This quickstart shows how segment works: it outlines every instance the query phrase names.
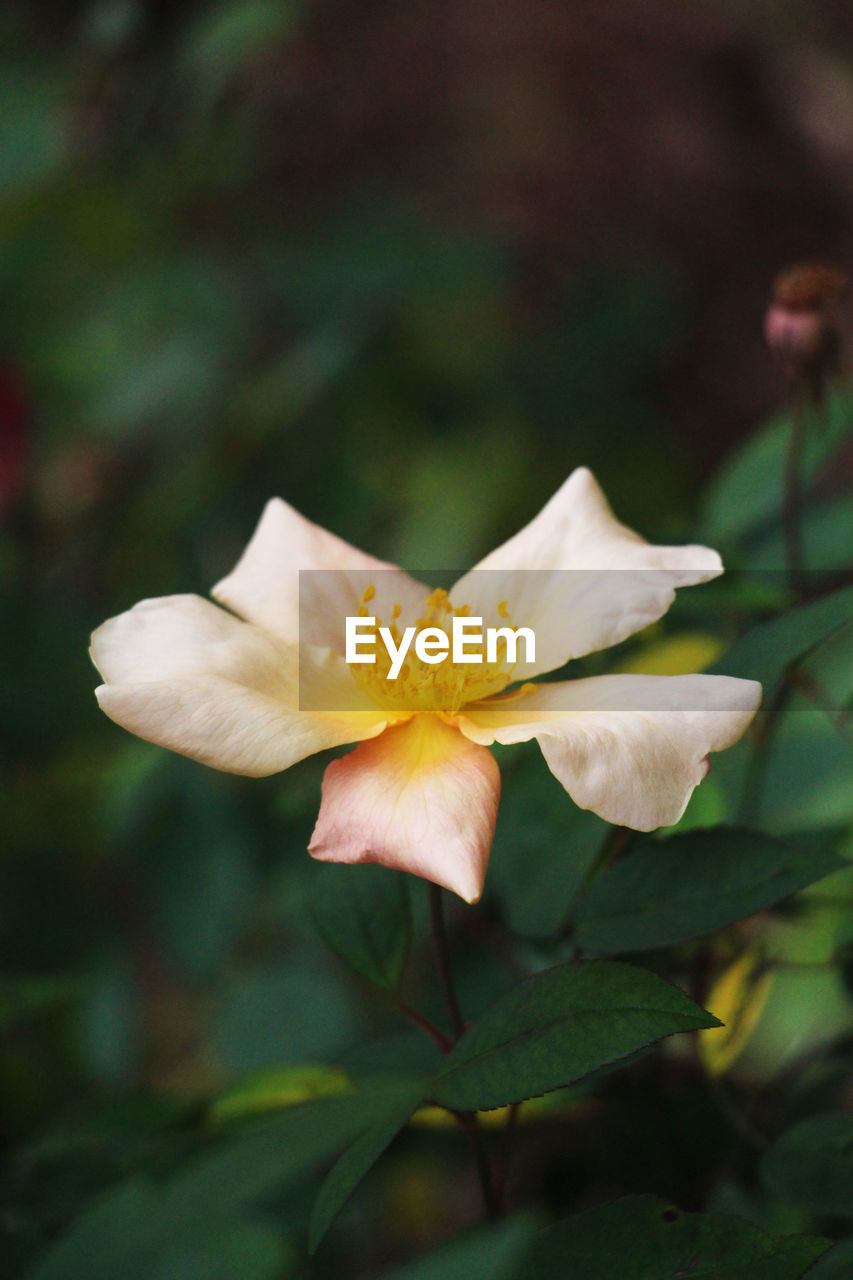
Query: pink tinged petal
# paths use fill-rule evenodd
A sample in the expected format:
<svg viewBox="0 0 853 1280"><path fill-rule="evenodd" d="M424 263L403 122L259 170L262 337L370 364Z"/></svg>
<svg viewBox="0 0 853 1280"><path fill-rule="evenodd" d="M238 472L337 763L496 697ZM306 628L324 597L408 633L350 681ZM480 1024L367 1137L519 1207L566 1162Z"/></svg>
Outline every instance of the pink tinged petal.
<svg viewBox="0 0 853 1280"><path fill-rule="evenodd" d="M471 706L459 718L459 729L474 742L508 744L537 738L548 766L581 808L590 809L609 822L645 831L676 823L683 813L693 789L707 773L707 754L730 746L742 736L760 704L761 686L756 682L721 676L671 676L614 675L542 685L533 693L515 703Z"/></svg>
<svg viewBox="0 0 853 1280"><path fill-rule="evenodd" d="M532 627L536 637L536 662L517 666L516 675L520 680L557 668L569 660L619 642L663 616L674 600L675 588L709 580L723 572L718 553L702 546L656 547L617 521L593 475L583 467L574 471L532 522L467 573L450 593L455 604L470 604L472 614L484 616L486 625L501 625L497 604L507 600L513 625Z"/></svg>
<svg viewBox="0 0 853 1280"><path fill-rule="evenodd" d="M319 750L376 736L388 720L376 707L310 715L299 710L296 650L196 596L178 596L146 601L104 624L92 635L92 657L106 682L95 691L100 705L109 717L139 736L225 771L259 776L274 773ZM331 654L311 655L327 681L339 680L348 688L354 684L347 668ZM338 705L359 707L358 698Z"/></svg>
<svg viewBox="0 0 853 1280"><path fill-rule="evenodd" d="M281 498L269 500L258 525L235 569L214 587L212 595L234 612L290 643L305 642L343 650L345 617L356 615L366 588L373 585L377 593L370 607L387 623L394 603L414 612L429 591L403 571L356 548L302 516ZM303 571L303 599L300 611L300 571Z"/></svg>
<svg viewBox="0 0 853 1280"><path fill-rule="evenodd" d="M328 765L323 782L321 810L308 850L316 859L348 863L377 863L412 873L450 889L468 902L476 902L481 894L495 827L500 787L499 770L492 754L434 716L421 714L401 726L392 727L375 740L361 744L352 753Z"/></svg>

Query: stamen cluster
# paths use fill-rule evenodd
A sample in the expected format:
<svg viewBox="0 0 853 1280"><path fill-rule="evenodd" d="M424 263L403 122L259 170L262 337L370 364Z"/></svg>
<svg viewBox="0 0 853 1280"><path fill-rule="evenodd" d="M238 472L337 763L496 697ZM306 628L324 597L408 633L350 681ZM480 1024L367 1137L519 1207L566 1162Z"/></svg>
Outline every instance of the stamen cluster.
<svg viewBox="0 0 853 1280"><path fill-rule="evenodd" d="M375 664L349 664L355 678L376 703L398 711L429 712L452 718L464 705L501 693L512 682L514 666L508 663L506 639L499 637L497 643L497 660L489 662L485 645L468 644L468 653L480 654L481 662L461 664L448 660L436 665L423 662L411 648L396 678L390 680L391 658L385 645L377 643ZM422 615L413 622L416 629L438 628L450 638L453 617L470 617L470 605L454 606L445 590L438 588L425 598ZM373 623L365 628L365 634L372 632L378 637L382 619L372 614L368 607L376 593L372 584L364 592L357 614L362 618L373 617ZM395 644L399 645L402 638L400 627L401 605L394 603L388 628ZM501 618L510 619L505 600L497 607Z"/></svg>

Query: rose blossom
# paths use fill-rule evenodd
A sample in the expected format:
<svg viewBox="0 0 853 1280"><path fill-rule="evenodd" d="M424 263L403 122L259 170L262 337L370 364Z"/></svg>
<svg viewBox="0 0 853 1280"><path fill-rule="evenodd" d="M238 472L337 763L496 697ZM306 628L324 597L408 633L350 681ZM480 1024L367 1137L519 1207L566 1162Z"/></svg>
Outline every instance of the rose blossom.
<svg viewBox="0 0 853 1280"><path fill-rule="evenodd" d="M537 684L530 679L631 636L666 613L678 587L710 580L723 571L717 553L701 546L656 547L618 522L590 471L577 469L533 520L446 592L430 590L401 570L354 548L273 498L236 567L212 592L225 609L192 594L146 600L102 625L93 635L91 654L105 682L95 691L105 713L133 733L219 769L256 776L273 774L318 751L356 742L356 749L327 765L310 853L324 861L382 863L426 878L473 902L480 897L493 836L500 788L498 765L488 746L537 739L549 768L578 805L614 823L645 831L676 822L707 769L707 754L730 746L744 733L760 702L760 684L712 675L656 676L621 674ZM536 662L428 665L409 655L398 679L391 682L381 664L349 667L344 659L344 617L369 615L379 624L447 626L451 616L472 615L534 629ZM332 571L315 575L320 587L300 615L299 570Z"/></svg>

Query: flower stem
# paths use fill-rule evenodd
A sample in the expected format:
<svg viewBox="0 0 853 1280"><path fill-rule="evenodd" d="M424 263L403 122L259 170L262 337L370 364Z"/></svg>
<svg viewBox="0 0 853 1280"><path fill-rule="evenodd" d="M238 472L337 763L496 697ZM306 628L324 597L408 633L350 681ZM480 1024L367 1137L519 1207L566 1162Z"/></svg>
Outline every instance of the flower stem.
<svg viewBox="0 0 853 1280"><path fill-rule="evenodd" d="M499 1203L494 1184L491 1168L482 1133L478 1125L476 1112L466 1113L466 1122L465 1126L472 1140L486 1215L489 1220L495 1220L505 1215Z"/></svg>
<svg viewBox="0 0 853 1280"><path fill-rule="evenodd" d="M464 1031L464 1024L455 990L450 962L449 949L444 919L442 892L441 887L429 882L428 887L434 949L438 971L447 1007L454 1039L458 1039Z"/></svg>
<svg viewBox="0 0 853 1280"><path fill-rule="evenodd" d="M428 886L431 921L436 962L451 1025L454 1041L458 1040L465 1028L453 980L447 934L444 917L442 892L441 887L430 882ZM501 1217L502 1213L482 1132L479 1128L476 1111L454 1113L472 1141L486 1215L490 1220Z"/></svg>
<svg viewBox="0 0 853 1280"><path fill-rule="evenodd" d="M785 461L783 511L782 516L786 563L791 589L800 597L805 589L802 526L801 468L806 424L807 391L799 381L793 392L790 433Z"/></svg>
<svg viewBox="0 0 853 1280"><path fill-rule="evenodd" d="M494 1180L494 1191L498 1216L504 1216L506 1212L506 1196L512 1144L517 1127L520 1108L520 1103L513 1103L510 1108L506 1125L503 1131L503 1140L499 1168Z"/></svg>

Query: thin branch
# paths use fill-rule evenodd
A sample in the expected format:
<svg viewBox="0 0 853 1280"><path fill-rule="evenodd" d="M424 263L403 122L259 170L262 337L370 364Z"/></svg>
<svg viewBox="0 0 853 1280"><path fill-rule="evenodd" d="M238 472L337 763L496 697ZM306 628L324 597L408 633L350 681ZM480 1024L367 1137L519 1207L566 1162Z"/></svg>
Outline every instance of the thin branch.
<svg viewBox="0 0 853 1280"><path fill-rule="evenodd" d="M479 1126L476 1112L467 1111L459 1112L454 1110L453 1114L472 1141L486 1215L488 1219L493 1220L503 1217L504 1213L495 1190L495 1185L482 1131Z"/></svg>
<svg viewBox="0 0 853 1280"><path fill-rule="evenodd" d="M413 1007L407 1004L399 995L395 995L395 1004L400 1012L421 1030L425 1032L429 1037L444 1054L449 1053L453 1046L453 1041L438 1027L429 1019Z"/></svg>
<svg viewBox="0 0 853 1280"><path fill-rule="evenodd" d="M515 1103L510 1106L507 1121L502 1134L502 1144L498 1169L495 1176L494 1189L497 1211L500 1216L505 1216L507 1207L507 1190L510 1161L513 1143L517 1129L518 1120L521 1103Z"/></svg>
<svg viewBox="0 0 853 1280"><path fill-rule="evenodd" d="M790 435L785 460L784 487L782 518L786 562L791 588L799 596L804 594L805 584L803 546L801 468L806 426L806 392L799 382L794 390L792 403Z"/></svg>
<svg viewBox="0 0 853 1280"><path fill-rule="evenodd" d="M437 967L449 1015L454 1039L458 1039L462 1035L465 1026L460 1009L453 980L447 936L444 919L442 892L441 887L430 882L428 886L434 949Z"/></svg>
<svg viewBox="0 0 853 1280"><path fill-rule="evenodd" d="M464 1033L465 1026L454 985L447 934L444 917L442 891L440 887L430 882L428 886L431 922L436 963L455 1041ZM472 1141L486 1215L490 1220L501 1217L502 1213L496 1194L491 1167L482 1132L479 1128L476 1111L453 1112Z"/></svg>

